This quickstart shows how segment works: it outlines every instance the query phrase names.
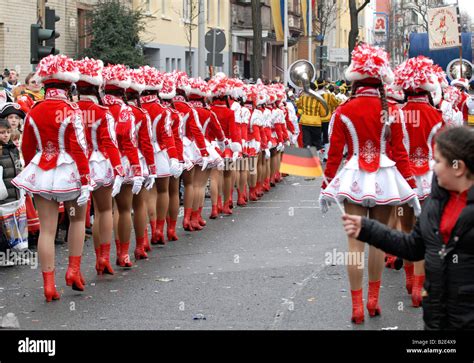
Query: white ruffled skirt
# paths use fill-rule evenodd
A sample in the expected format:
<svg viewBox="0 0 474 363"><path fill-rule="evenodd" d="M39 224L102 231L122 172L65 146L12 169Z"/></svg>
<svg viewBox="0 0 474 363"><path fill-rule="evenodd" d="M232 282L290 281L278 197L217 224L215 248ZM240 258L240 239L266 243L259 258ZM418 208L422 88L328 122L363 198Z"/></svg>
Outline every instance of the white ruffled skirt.
<svg viewBox="0 0 474 363"><path fill-rule="evenodd" d="M94 191L102 187L107 187L112 185L114 181L114 175L113 168L109 159L105 158L105 156L99 151L93 151L89 160L90 177L96 185L94 188Z"/></svg>
<svg viewBox="0 0 474 363"><path fill-rule="evenodd" d="M64 151L60 151L56 167L49 170L43 170L39 165L41 157L41 152L38 152L24 170L12 180L12 184L21 189L49 200L54 200L58 202L70 201L75 199L80 195L81 185L80 175L76 163L68 153ZM91 186L95 188L95 183L91 179Z"/></svg>
<svg viewBox="0 0 474 363"><path fill-rule="evenodd" d="M170 177L171 176L170 167L170 159L168 154L166 150L161 150L159 151L154 153L155 164L157 169L157 177L160 178Z"/></svg>
<svg viewBox="0 0 474 363"><path fill-rule="evenodd" d="M186 170L191 170L194 166L195 165L201 163L202 166L202 158L199 150L193 141L186 137L183 137L183 159L185 160Z"/></svg>
<svg viewBox="0 0 474 363"><path fill-rule="evenodd" d="M422 175L418 176L415 176L416 183L417 187L415 190L419 200L422 201L426 199L431 193L431 186L433 175L433 171L431 170L426 173Z"/></svg>
<svg viewBox="0 0 474 363"><path fill-rule="evenodd" d="M122 155L121 160L125 177L123 183L126 184L133 184L133 180L134 174L129 161L127 157ZM145 159L140 151L138 151L139 155L139 160L142 172L142 175L145 179L149 174L147 164Z"/></svg>
<svg viewBox="0 0 474 363"><path fill-rule="evenodd" d="M390 160L386 155L381 155L380 166L377 171L370 173L363 170L359 169L358 161L358 157L352 157L342 168L339 172L329 184L321 193L320 199L329 202L335 202L336 197L340 203L345 200L369 208L378 205L400 205L408 203L414 210L416 216L422 211L416 193L410 186L397 169L394 161Z"/></svg>

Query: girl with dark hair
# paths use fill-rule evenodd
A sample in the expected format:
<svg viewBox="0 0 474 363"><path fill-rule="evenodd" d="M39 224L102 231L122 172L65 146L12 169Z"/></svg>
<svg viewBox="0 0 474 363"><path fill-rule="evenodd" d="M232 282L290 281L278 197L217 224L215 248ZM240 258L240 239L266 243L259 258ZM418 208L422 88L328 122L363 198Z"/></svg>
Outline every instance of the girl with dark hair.
<svg viewBox="0 0 474 363"><path fill-rule="evenodd" d="M474 132L466 127L444 129L435 139L434 157L435 161L431 195L425 202L421 216L417 220L414 229L408 233L393 230L376 221L359 216L347 214L343 216L344 227L348 236L368 243L389 253L411 261L425 260L426 277L422 295L423 317L426 329L432 330L461 329L474 329L474 250L472 242L474 238Z"/></svg>
<svg viewBox="0 0 474 363"><path fill-rule="evenodd" d="M404 133L404 144L409 157L410 166L416 181L416 191L420 204L428 197L431 191L431 182L433 174L432 167L434 163L433 152L434 137L443 125L443 119L442 112L434 107L431 91L436 95L441 94L441 87L432 60L425 57L421 56L414 58L410 58L395 69L395 78L394 87L404 90L406 102L401 108L402 114L402 125ZM406 277L406 286L408 293L412 295L412 304L415 308L421 305L421 291L425 276L424 272L423 261L413 263L405 261L404 266ZM400 218L402 230L408 233L413 228L415 221L412 209L404 208Z"/></svg>
<svg viewBox="0 0 474 363"><path fill-rule="evenodd" d="M89 165L91 172L91 177L96 185L92 193L95 221L93 225L93 238L96 257L96 268L97 274L114 274L110 261L110 254L113 226L113 216L112 211L113 207L112 198L119 193L123 180L124 174L115 133L115 121L108 108L103 106L99 93L99 89L102 85L103 81L102 75L103 65L102 61L88 58L75 62L80 72L80 80L76 84L79 98L78 105L83 116L90 155L89 156Z"/></svg>
<svg viewBox="0 0 474 363"><path fill-rule="evenodd" d="M393 77L387 53L380 48L367 45L359 45L353 50L351 63L346 72L346 78L354 83L352 98L337 109L331 123L329 152L325 173L329 184L323 183L320 199L323 211L327 209L328 202L343 201L347 213L370 217L386 224L392 212L392 206L408 203L420 211L416 193L412 190L416 185L409 166L407 154L402 141L403 137L398 108L388 104L385 96L384 83L392 83ZM384 265L384 253L372 247L369 250L369 282L367 308L371 317L382 313L378 301L382 274ZM362 323L364 319L364 312L362 296L363 267L352 261L348 267L353 307L352 320L355 324ZM354 238L349 238L349 251L353 254L363 256L365 245ZM345 144L348 146L348 155L346 164L338 171L342 159Z"/></svg>

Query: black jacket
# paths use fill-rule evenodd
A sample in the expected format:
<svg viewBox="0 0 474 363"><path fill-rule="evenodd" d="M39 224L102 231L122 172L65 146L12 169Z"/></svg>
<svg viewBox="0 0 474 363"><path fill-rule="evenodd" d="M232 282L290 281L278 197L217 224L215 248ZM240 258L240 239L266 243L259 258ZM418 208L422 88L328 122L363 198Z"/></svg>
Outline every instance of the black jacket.
<svg viewBox="0 0 474 363"><path fill-rule="evenodd" d="M0 143L0 164L3 168L3 173L2 177L6 187L9 196L5 199L0 201L0 205L6 204L19 199L20 197L20 191L10 182L15 178L19 172L19 151L15 145L11 141L7 144Z"/></svg>
<svg viewBox="0 0 474 363"><path fill-rule="evenodd" d="M449 329L474 329L474 187L468 190L467 205L462 211L455 225L447 245L445 245L439 230L440 223L444 208L450 197L449 192L438 185L436 176L433 178L431 197L424 203L422 213L418 219L412 232L408 234L393 230L376 221L365 218L362 219L362 228L358 239L364 241L389 253L411 261L425 260L426 277L424 287L429 296L423 298L423 316L426 329L432 330Z"/></svg>

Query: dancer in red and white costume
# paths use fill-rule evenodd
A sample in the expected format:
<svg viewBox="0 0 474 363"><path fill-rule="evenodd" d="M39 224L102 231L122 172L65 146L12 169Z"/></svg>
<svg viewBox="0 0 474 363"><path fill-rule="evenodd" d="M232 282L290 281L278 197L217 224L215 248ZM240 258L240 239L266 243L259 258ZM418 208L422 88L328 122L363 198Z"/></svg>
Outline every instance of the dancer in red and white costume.
<svg viewBox="0 0 474 363"><path fill-rule="evenodd" d="M92 193L95 221L93 225L93 237L96 255L96 269L98 274L114 274L110 261L110 251L113 227L113 217L112 212L113 206L112 199L120 190L124 174L115 134L115 121L107 108L101 105L99 90L103 83L102 73L103 67L102 61L86 58L76 62L80 75L80 81L76 83L79 99L78 105L82 112L89 149L89 165L91 178L96 185Z"/></svg>
<svg viewBox="0 0 474 363"><path fill-rule="evenodd" d="M403 118L404 134L404 144L409 157L410 167L416 180L416 192L421 204L431 194L431 182L433 177L434 155L433 157L434 137L443 125L443 115L441 111L435 108L432 96L441 94L441 86L432 60L422 56L411 58L404 62L396 69L394 86L404 91L407 101L401 108ZM425 274L423 261L412 263L405 261L404 266L406 274L406 284L407 290L412 296L412 304L416 307L421 306L421 290L423 286ZM410 233L415 223L414 215L411 209L405 208L403 215L400 219L402 230Z"/></svg>
<svg viewBox="0 0 474 363"><path fill-rule="evenodd" d="M125 103L125 90L129 88L131 83L129 70L124 65L112 65L103 68L104 87L105 95L102 100L104 105L108 107L110 112L114 118L116 127L117 144L122 155L121 160L124 171L124 179L120 191L115 197L116 211L119 213L114 213L114 227L115 241L117 249L117 266L128 268L133 267L130 259L129 252L132 222L131 216L133 195L138 194L141 190L143 185L144 179L140 163L135 122L135 117L132 108Z"/></svg>
<svg viewBox="0 0 474 363"><path fill-rule="evenodd" d="M444 89L444 97L440 105L440 110L442 111L444 123L445 123L447 127L460 127L464 125L463 113L458 108L459 103L462 98L462 93L457 87L449 86Z"/></svg>
<svg viewBox="0 0 474 363"><path fill-rule="evenodd" d="M389 220L392 210L391 206L409 203L415 207L418 214L420 209L416 193L412 190L417 186L411 172L407 153L404 147L400 111L386 102L383 84L393 82L393 77L387 53L382 49L364 44L356 47L352 53L352 61L345 74L347 80L352 82L353 96L336 110L330 125L330 145L325 173L329 184L323 183L320 198L322 210L325 211L327 202L344 201L346 213L369 216L386 224ZM381 311L378 301L381 279L384 263L384 253L378 249L369 248L369 284L367 306L370 316L379 315ZM363 267L352 263L348 268L352 299L352 322L361 323L364 319L364 312L362 296ZM364 244L349 237L349 251L360 254L364 253ZM344 145L348 146L347 163L337 172L342 160ZM387 154L388 146L391 152L391 160Z"/></svg>
<svg viewBox="0 0 474 363"><path fill-rule="evenodd" d="M179 177L183 170L182 165L179 160L172 129L172 119L171 110L161 104L158 95L163 86L163 76L156 68L145 66L140 69L144 76L146 85L141 97L141 106L150 114L151 122L152 144L154 148L154 155L157 172L156 187L149 191L149 200L146 202L151 204L149 209L153 209L153 219L149 213L152 232L152 244L165 245L164 226L168 213L170 196L169 187L171 178L179 181Z"/></svg>
<svg viewBox="0 0 474 363"><path fill-rule="evenodd" d="M211 109L215 114L223 130L229 146L224 150L224 160L225 164L223 174L223 204L222 213L228 216L232 214L232 188L234 179L233 176L234 164L242 151L241 138L240 131L235 119L235 113L231 108L231 101L228 99L231 92L231 84L225 74L219 73L208 82L213 99ZM216 179L211 177L211 183L216 183Z"/></svg>
<svg viewBox="0 0 474 363"><path fill-rule="evenodd" d="M153 189L157 173L154 156L154 148L151 141L152 137L150 116L147 111L141 108L140 98L140 94L145 88L145 79L143 73L138 69L131 69L130 74L131 82L130 86L126 91L126 96L129 106L131 107L135 117L135 127L137 138L139 157L143 177L145 178L143 188L132 197L133 219L136 241L136 247L134 253L136 260L145 259L148 257L147 253L144 249L150 250L147 240L147 202L148 191Z"/></svg>
<svg viewBox="0 0 474 363"><path fill-rule="evenodd" d="M201 230L206 224L202 217L202 212L204 201L206 185L212 170L217 169L221 169L225 166L221 153L225 150L226 141L225 136L216 115L210 110L206 102L210 97L210 91L208 83L199 78L195 79L189 78L189 86L186 90L186 94L190 104L194 109L199 119L205 139L207 151L209 155L207 165L203 165L195 169L193 189L194 191L193 210L191 216L191 224L194 230Z"/></svg>
<svg viewBox="0 0 474 363"><path fill-rule="evenodd" d="M183 72L174 72L172 75L175 79L177 95L173 99L173 107L182 114L183 120L183 156L189 165L183 173L184 193L184 209L183 228L187 231L194 231L195 229L191 223L191 219L193 211L192 209L194 201L194 165L205 169L210 160L201 124L197 113L192 106L187 101L185 90L189 88L189 83L187 75ZM195 219L198 216L194 215Z"/></svg>
<svg viewBox="0 0 474 363"><path fill-rule="evenodd" d="M467 103L470 98L470 96L468 92L469 90L469 82L467 79L463 78L457 78L451 82L451 86L454 86L458 88L461 92L461 98L457 104L457 108L462 112L463 116L463 120L466 124L468 120L469 110L468 105Z"/></svg>
<svg viewBox="0 0 474 363"><path fill-rule="evenodd" d="M81 113L76 103L70 102L70 85L79 80L79 72L73 60L63 55L50 56L40 60L35 77L45 84L45 100L35 104L26 119L23 136L22 151L26 167L12 182L17 187L34 194L41 227L38 244L38 250L44 282L44 294L47 301L56 300L61 298L55 287L55 247L54 243L57 226L59 202L64 202L70 218L69 237L69 265L66 275L66 284L75 290L83 291L85 282L80 271L80 266L85 234L85 223L86 205L90 196L90 188L89 167L87 155L87 145Z"/></svg>
<svg viewBox="0 0 474 363"><path fill-rule="evenodd" d="M171 77L167 77L165 73L163 76L163 84L159 94L162 104L170 114L171 126L177 158L180 164L178 169L175 170L176 175L182 173L186 168L186 163L183 154L183 122L181 114L173 107L171 101L176 95L176 89L175 80ZM169 203L167 221L167 233L168 241L177 241L178 237L176 233L176 225L179 212L179 206L180 202L179 197L179 192L180 180L177 176L169 179Z"/></svg>

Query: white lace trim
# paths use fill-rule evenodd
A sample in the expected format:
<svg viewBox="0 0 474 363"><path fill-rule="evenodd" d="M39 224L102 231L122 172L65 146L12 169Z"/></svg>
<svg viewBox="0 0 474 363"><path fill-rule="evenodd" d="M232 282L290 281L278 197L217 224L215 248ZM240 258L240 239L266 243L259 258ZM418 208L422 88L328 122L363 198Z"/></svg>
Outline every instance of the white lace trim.
<svg viewBox="0 0 474 363"><path fill-rule="evenodd" d="M353 154L354 156L358 156L359 152L359 141L357 133L355 128L351 120L346 116L341 114L340 116L341 120L346 126L349 132L350 136L352 140L353 148Z"/></svg>
<svg viewBox="0 0 474 363"><path fill-rule="evenodd" d="M38 148L41 152L43 149L41 139L38 127L37 127L36 123L30 115L29 120L30 125L33 129L33 131L37 140Z"/></svg>
<svg viewBox="0 0 474 363"><path fill-rule="evenodd" d="M101 124L102 119L100 119L94 123L91 128L91 135L92 145L93 151L98 151L99 147L98 146L97 134L97 130Z"/></svg>

